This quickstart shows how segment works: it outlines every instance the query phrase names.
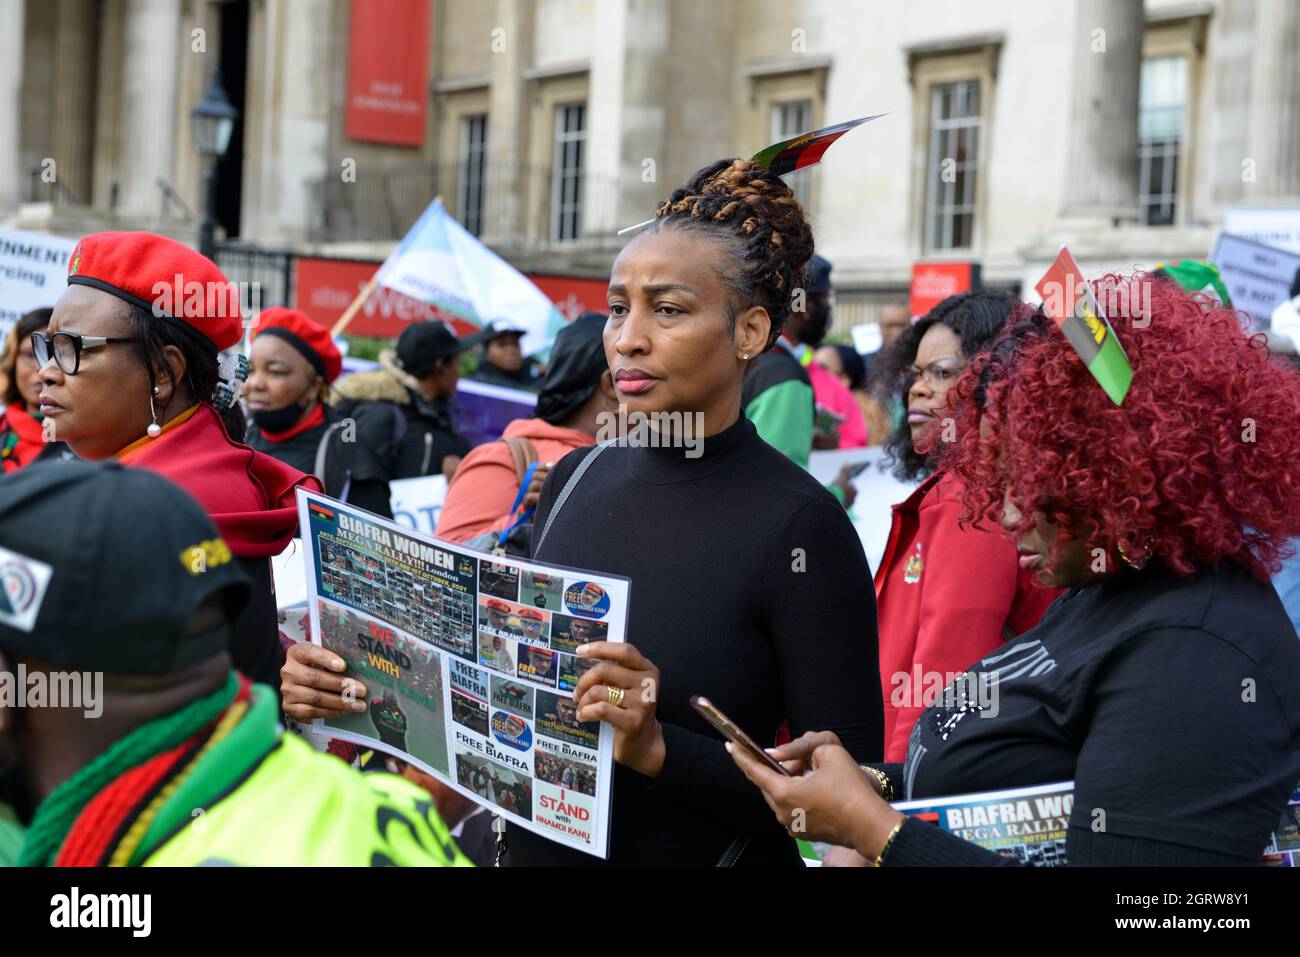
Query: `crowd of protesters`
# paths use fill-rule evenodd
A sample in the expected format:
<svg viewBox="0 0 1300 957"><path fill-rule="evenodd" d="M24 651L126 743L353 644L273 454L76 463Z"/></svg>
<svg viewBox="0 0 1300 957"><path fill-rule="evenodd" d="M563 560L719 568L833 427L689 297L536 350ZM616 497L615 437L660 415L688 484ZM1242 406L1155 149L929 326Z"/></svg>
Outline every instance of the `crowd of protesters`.
<svg viewBox="0 0 1300 957"><path fill-rule="evenodd" d="M335 654L308 642L281 651L269 562L297 533L294 489L311 488L388 518L392 481L439 474L450 480L436 535L449 540L632 580L627 642L590 642L572 700L579 720L608 722L615 738L609 864L799 865L794 834L829 844L828 865L1006 865L1009 860L893 810L892 801L1074 781L1067 854L1070 864L1248 865L1257 861L1300 778L1300 589L1286 583L1300 526L1300 372L1245 331L1209 264L1184 262L1093 281L1102 301L1148 302L1142 321L1113 320L1134 376L1122 404L1107 396L1045 309L998 290L963 292L915 318L896 305L881 312L882 350L870 356L831 341L832 264L814 253L813 229L786 182L749 160L720 160L674 191L613 262L606 314L585 314L558 333L544 365L521 353L522 330L501 316L470 341L431 321L409 325L374 370L342 375L343 356L327 330L296 309L269 308L255 318L246 368L222 358L243 336L242 322L177 295L171 312L156 309L155 282L225 282L215 264L174 241L147 233L100 233L79 242L59 302L19 320L0 363L0 545L33 567L34 611L0 608L0 664L97 669L112 677L108 723L0 712L0 864L467 863L447 829L464 821L461 844L475 863L602 864L511 823L495 843L469 801L434 779L387 757L359 761L399 773L357 774L335 757L312 752L278 725L385 706ZM466 359L480 382L537 392L536 412L473 450L455 426L455 389ZM882 445L895 476L915 487L901 503L858 497L848 466L826 487L806 471L813 451ZM598 441L602 426L620 406L648 417L688 412L703 424L699 448ZM723 743L687 700L700 690L773 753L788 776ZM920 687L933 675L969 674L999 693L992 711L976 696L928 701ZM870 569L850 511L893 509L880 567ZM199 836L172 827L194 780L211 789L213 827ZM422 838L398 843L368 825L379 803ZM1106 808L1106 828L1091 827L1092 808ZM660 693L622 695L650 681Z"/></svg>

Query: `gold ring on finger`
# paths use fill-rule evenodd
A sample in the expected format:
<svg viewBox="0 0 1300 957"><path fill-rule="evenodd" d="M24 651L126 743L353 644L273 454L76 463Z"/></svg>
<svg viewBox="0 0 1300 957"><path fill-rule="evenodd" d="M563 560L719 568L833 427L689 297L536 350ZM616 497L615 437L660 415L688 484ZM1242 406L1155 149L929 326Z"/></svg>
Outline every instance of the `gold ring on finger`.
<svg viewBox="0 0 1300 957"><path fill-rule="evenodd" d="M624 689L620 687L608 686L608 699L609 703L616 707L621 707L624 697Z"/></svg>

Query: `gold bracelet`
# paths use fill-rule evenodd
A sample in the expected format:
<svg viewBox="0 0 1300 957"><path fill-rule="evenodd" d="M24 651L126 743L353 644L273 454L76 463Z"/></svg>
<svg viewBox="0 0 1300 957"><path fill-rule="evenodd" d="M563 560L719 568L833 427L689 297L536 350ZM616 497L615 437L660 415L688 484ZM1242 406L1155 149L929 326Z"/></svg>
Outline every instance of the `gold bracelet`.
<svg viewBox="0 0 1300 957"><path fill-rule="evenodd" d="M875 859L874 866L878 867L882 866L883 860L906 819L905 817L896 824L888 836L881 850Z"/></svg>
<svg viewBox="0 0 1300 957"><path fill-rule="evenodd" d="M892 782L885 773L873 767L866 765L860 765L861 770L876 782L876 792L887 802L892 802L895 798Z"/></svg>

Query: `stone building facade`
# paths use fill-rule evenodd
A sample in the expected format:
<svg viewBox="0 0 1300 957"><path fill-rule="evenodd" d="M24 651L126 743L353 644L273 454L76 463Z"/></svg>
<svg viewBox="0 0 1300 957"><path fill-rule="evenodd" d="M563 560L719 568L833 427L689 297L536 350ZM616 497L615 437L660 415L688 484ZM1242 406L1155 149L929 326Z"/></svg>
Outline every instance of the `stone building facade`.
<svg viewBox="0 0 1300 957"><path fill-rule="evenodd" d="M190 139L190 112L216 66L241 113L232 152L219 168L220 221L231 239L301 253L380 258L435 195L487 242L525 270L600 278L623 243L615 231L651 216L656 202L702 164L723 156L750 154L782 136L866 113L890 114L842 139L819 170L795 175L841 293L840 325L860 320L904 286L916 260L977 260L985 281L1019 288L1036 277L1064 242L1088 268L1122 268L1208 253L1228 205L1300 206L1300 4L1290 0L494 0L429 0L425 133L418 147L350 141L344 133L351 6L372 0L0 0L0 214L11 224L72 234L105 227L154 228L193 238L203 169Z"/></svg>

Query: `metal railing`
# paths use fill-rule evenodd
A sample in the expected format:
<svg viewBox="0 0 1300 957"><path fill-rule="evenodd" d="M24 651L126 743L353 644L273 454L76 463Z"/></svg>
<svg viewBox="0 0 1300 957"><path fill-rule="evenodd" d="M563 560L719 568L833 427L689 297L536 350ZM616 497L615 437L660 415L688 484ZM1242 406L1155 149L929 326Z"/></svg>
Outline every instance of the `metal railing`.
<svg viewBox="0 0 1300 957"><path fill-rule="evenodd" d="M831 327L828 335L848 335L853 327L865 323L878 323L881 311L887 304L908 301L908 287L881 287L851 289L836 287Z"/></svg>
<svg viewBox="0 0 1300 957"><path fill-rule="evenodd" d="M85 204L65 183L57 180L49 181L45 180L45 167L40 164L30 167L24 198L24 202L35 203L41 202L61 206L78 206Z"/></svg>
<svg viewBox="0 0 1300 957"><path fill-rule="evenodd" d="M292 306L295 253L282 250L272 250L249 244L233 243L217 243L214 259L230 282L247 284L249 292L246 306L254 313L270 306Z"/></svg>

